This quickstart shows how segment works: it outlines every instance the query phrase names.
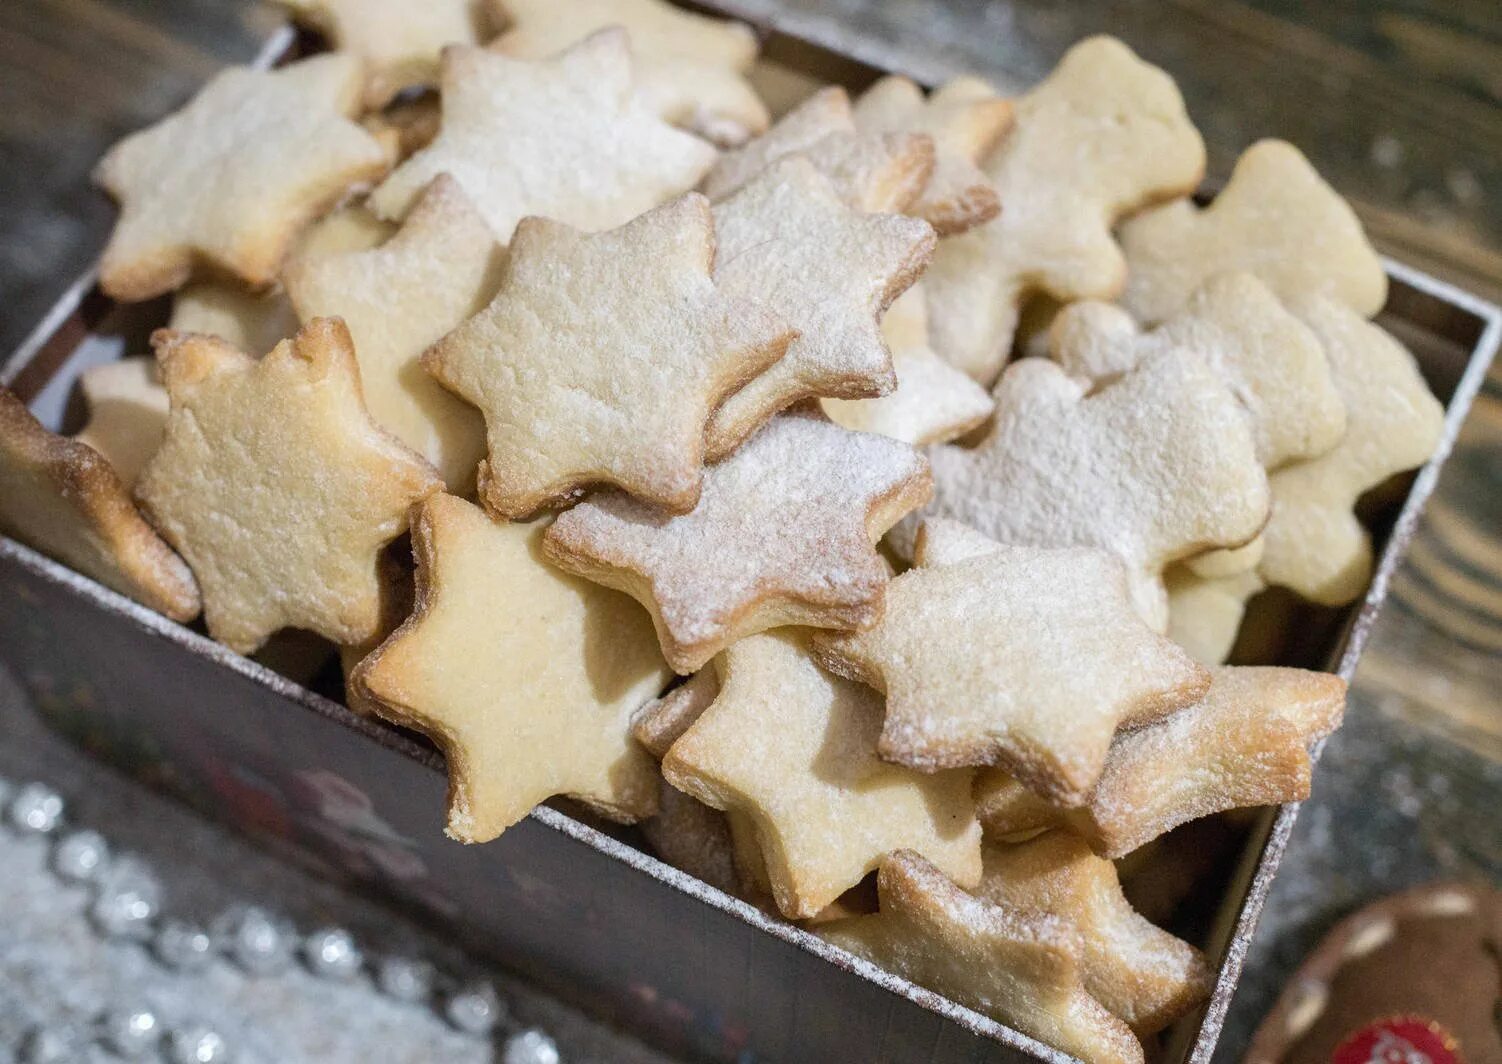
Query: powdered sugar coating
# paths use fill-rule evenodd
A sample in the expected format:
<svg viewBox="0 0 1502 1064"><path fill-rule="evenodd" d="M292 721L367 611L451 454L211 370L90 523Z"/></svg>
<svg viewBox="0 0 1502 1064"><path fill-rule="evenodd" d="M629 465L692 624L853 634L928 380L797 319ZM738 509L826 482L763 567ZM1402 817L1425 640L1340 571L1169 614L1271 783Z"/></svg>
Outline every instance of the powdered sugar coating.
<svg viewBox="0 0 1502 1064"><path fill-rule="evenodd" d="M677 517L620 493L598 493L558 518L543 541L548 558L566 569L630 593L653 612L666 658L680 674L694 671L735 639L787 623L848 628L867 626L879 617L889 571L872 545L893 522L923 502L931 492L926 463L916 450L885 438L851 432L810 416L776 418L730 458L708 469L698 507Z"/></svg>

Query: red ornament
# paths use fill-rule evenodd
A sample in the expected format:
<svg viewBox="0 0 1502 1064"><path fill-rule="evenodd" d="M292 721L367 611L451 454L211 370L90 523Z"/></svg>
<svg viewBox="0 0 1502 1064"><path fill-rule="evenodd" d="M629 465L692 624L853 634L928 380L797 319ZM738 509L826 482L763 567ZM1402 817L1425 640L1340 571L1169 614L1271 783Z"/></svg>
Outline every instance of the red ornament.
<svg viewBox="0 0 1502 1064"><path fill-rule="evenodd" d="M1411 1015L1386 1018L1373 1022L1351 1034L1334 1050L1330 1064L1465 1064L1456 1041L1438 1022Z"/></svg>

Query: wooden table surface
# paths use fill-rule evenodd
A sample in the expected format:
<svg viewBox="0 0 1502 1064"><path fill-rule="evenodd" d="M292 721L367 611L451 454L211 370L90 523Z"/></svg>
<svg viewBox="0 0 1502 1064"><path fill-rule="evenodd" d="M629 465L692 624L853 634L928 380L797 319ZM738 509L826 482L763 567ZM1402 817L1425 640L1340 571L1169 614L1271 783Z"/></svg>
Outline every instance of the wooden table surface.
<svg viewBox="0 0 1502 1064"><path fill-rule="evenodd" d="M1299 0L1113 0L1087 5L1051 0L742 0L743 8L806 25L834 25L900 50L912 72L931 78L971 69L1017 89L1041 78L1071 41L1093 32L1112 32L1175 75L1210 146L1212 175L1223 177L1242 146L1272 134L1293 140L1355 205L1384 251L1490 298L1502 296L1502 13L1494 0L1383 0L1367 4L1307 4ZM1346 726L1331 744L1269 908L1222 1045L1221 1059L1232 1061L1289 970L1323 928L1368 897L1443 875L1502 883L1496 812L1502 791L1502 374L1495 369L1471 415L1360 670ZM0 20L0 351L12 347L102 244L112 210L88 185L89 168L109 142L170 110L221 64L247 59L277 20L262 3L206 0L3 0ZM1335 816L1362 802L1382 838L1341 830Z"/></svg>

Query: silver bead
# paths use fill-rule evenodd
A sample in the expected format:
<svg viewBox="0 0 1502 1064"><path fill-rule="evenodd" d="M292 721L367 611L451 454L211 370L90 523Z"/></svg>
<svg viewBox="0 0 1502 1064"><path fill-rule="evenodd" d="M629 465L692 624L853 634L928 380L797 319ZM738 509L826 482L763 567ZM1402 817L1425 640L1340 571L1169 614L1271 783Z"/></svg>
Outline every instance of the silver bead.
<svg viewBox="0 0 1502 1064"><path fill-rule="evenodd" d="M65 811L65 804L61 794L41 783L30 783L23 786L11 797L8 812L10 823L21 831L43 834L51 833L60 825Z"/></svg>
<svg viewBox="0 0 1502 1064"><path fill-rule="evenodd" d="M154 1054L161 1041L162 1026L156 1014L147 1008L117 1010L104 1017L102 1031L105 1044L116 1053L128 1059L139 1059Z"/></svg>
<svg viewBox="0 0 1502 1064"><path fill-rule="evenodd" d="M133 939L145 939L150 936L152 924L161 911L161 886L146 865L137 859L126 857L112 863L103 877L91 911L92 920L109 936Z"/></svg>
<svg viewBox="0 0 1502 1064"><path fill-rule="evenodd" d="M383 993L396 1000L411 1003L422 1003L430 997L435 974L433 966L424 961L406 957L394 956L384 958L378 962L376 969L377 984Z"/></svg>
<svg viewBox="0 0 1502 1064"><path fill-rule="evenodd" d="M204 1025L198 1024L176 1029L169 1036L167 1046L167 1059L173 1064L226 1064L231 1058L229 1046L219 1033Z"/></svg>
<svg viewBox="0 0 1502 1064"><path fill-rule="evenodd" d="M74 1064L82 1058L88 1042L77 1029L69 1027L49 1027L34 1029L22 1043L20 1060L25 1064Z"/></svg>
<svg viewBox="0 0 1502 1064"><path fill-rule="evenodd" d="M53 850L52 859L53 868L62 878L76 882L85 882L103 877L109 855L109 847L104 837L97 832L85 829L74 831L60 839Z"/></svg>
<svg viewBox="0 0 1502 1064"><path fill-rule="evenodd" d="M296 946L295 930L288 921L256 906L235 906L214 921L211 933L223 951L241 967L252 975L266 976L278 973L289 966Z"/></svg>
<svg viewBox="0 0 1502 1064"><path fill-rule="evenodd" d="M316 975L330 979L347 980L358 974L364 962L363 954L349 932L341 928L329 927L316 930L307 937L303 946L304 960L310 970Z"/></svg>
<svg viewBox="0 0 1502 1064"><path fill-rule="evenodd" d="M200 927L180 920L166 920L159 929L154 942L154 949L158 958L170 968L183 972L199 971L208 966L214 955L214 943L209 934Z"/></svg>
<svg viewBox="0 0 1502 1064"><path fill-rule="evenodd" d="M484 1035L490 1033L505 1017L505 1008L492 986L485 982L478 982L457 989L445 1003L445 1014L450 1023L457 1028L472 1035Z"/></svg>
<svg viewBox="0 0 1502 1064"><path fill-rule="evenodd" d="M502 1054L502 1064L560 1064L561 1057L556 1044L550 1036L538 1029L533 1028L521 1031L510 1036L505 1042Z"/></svg>

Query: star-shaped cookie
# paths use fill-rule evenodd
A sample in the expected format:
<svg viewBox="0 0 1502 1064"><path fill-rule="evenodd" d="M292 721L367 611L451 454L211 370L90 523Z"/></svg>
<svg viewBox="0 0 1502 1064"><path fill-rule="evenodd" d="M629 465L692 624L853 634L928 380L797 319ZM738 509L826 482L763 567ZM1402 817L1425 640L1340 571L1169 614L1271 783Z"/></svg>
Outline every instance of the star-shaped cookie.
<svg viewBox="0 0 1502 1064"><path fill-rule="evenodd" d="M920 548L919 566L891 580L883 616L872 629L851 633L818 633L814 638L815 657L837 674L869 684L886 694L886 716L879 747L883 758L928 771L971 765L1001 765L1040 794L1065 806L1083 803L1098 778L1118 725L1143 725L1193 703L1209 687L1209 675L1180 648L1148 627L1132 607L1121 562L1103 549L1055 549L993 544L991 551L958 562L942 555L937 564Z"/></svg>
<svg viewBox="0 0 1502 1064"><path fill-rule="evenodd" d="M505 251L454 179L440 174L408 216L399 233L377 249L297 259L283 277L288 294L302 321L337 316L344 320L354 341L365 401L375 421L435 465L451 492L469 493L485 448L484 424L477 411L441 387L419 364L419 355L489 303L498 287Z"/></svg>
<svg viewBox="0 0 1502 1064"><path fill-rule="evenodd" d="M804 158L780 160L732 197L714 206L719 251L714 276L725 292L772 305L800 332L783 359L727 399L714 414L708 430L707 451L711 461L727 455L776 412L808 397L863 398L888 394L896 384L890 354L881 336L879 318L896 297L916 281L931 256L935 239L931 227L921 220L889 214L863 214L845 205L825 178Z"/></svg>
<svg viewBox="0 0 1502 1064"><path fill-rule="evenodd" d="M427 734L443 749L449 765L448 835L465 843L490 841L548 797L565 794L616 820L631 822L656 812L658 776L650 756L628 736L632 712L659 692L668 679L644 612L626 597L557 572L538 557L541 524L496 524L474 505L441 493L424 501L413 519L413 544L418 563L417 607L411 618L357 667L350 681L385 718Z"/></svg>
<svg viewBox="0 0 1502 1064"><path fill-rule="evenodd" d="M0 386L0 533L14 538L58 560L86 576L173 619L188 622L199 613L199 595L191 571L144 520L108 462L90 446L52 434L41 425L13 392Z"/></svg>
<svg viewBox="0 0 1502 1064"><path fill-rule="evenodd" d="M133 487L141 471L160 445L169 409L168 394L159 381L155 361L151 356L138 356L94 366L80 374L79 385L88 407L88 421L73 439L87 445L105 458L127 491Z"/></svg>
<svg viewBox="0 0 1502 1064"><path fill-rule="evenodd" d="M994 403L985 389L940 358L928 345L928 319L921 281L895 300L882 319L882 334L890 349L897 387L889 396L859 400L821 399L821 408L830 419L851 430L875 433L915 445L949 442L980 426L994 411Z"/></svg>
<svg viewBox="0 0 1502 1064"><path fill-rule="evenodd" d="M714 148L656 118L633 92L631 63L625 32L615 29L598 32L553 58L532 63L472 47L451 46L442 53L442 123L436 139L397 168L370 196L370 207L382 218L403 218L435 176L447 172L456 179L503 243L510 240L519 220L528 215L545 216L585 230L605 230L620 225L696 184L714 161Z"/></svg>
<svg viewBox="0 0 1502 1064"><path fill-rule="evenodd" d="M767 109L743 75L751 68L759 51L756 36L749 26L689 12L663 0L491 0L509 22L509 29L492 46L509 55L536 60L559 53L589 34L610 26L622 26L629 35L639 95L655 114L722 145L735 145L766 130L769 120Z"/></svg>
<svg viewBox="0 0 1502 1064"><path fill-rule="evenodd" d="M1084 984L1084 949L1080 935L1066 920L1042 912L998 905L966 893L920 856L909 851L897 851L883 862L877 878L881 912L820 926L817 933L835 945L1060 1050L1087 1061L1143 1064L1143 1047L1128 1027L1089 993Z"/></svg>
<svg viewBox="0 0 1502 1064"><path fill-rule="evenodd" d="M857 132L848 93L838 86L828 86L815 92L782 118L766 133L734 151L723 154L700 186L713 201L727 198L779 160L795 155L805 158L829 179L839 198L857 211L900 213L907 211L928 185L935 163L934 139L923 132Z"/></svg>
<svg viewBox="0 0 1502 1064"><path fill-rule="evenodd" d="M115 300L138 301L164 294L186 283L202 265L231 274L252 285L270 284L298 232L357 183L377 179L390 164L383 145L350 118L359 106L361 67L352 56L326 54L268 72L237 68L218 74L184 109L114 145L97 167L94 179L119 202L122 211L100 264L100 286Z"/></svg>
<svg viewBox="0 0 1502 1064"><path fill-rule="evenodd" d="M622 493L597 494L559 517L543 540L547 557L567 570L632 594L652 612L665 656L678 673L692 673L734 640L774 627L793 624L848 628L870 626L879 616L889 571L873 544L893 523L927 499L930 489L925 461L913 448L875 435L852 433L815 417L791 415L775 419L729 459L707 470L699 505L687 515L672 516Z"/></svg>
<svg viewBox="0 0 1502 1064"><path fill-rule="evenodd" d="M925 99L922 89L906 77L888 76L876 82L859 98L853 111L856 128L869 133L923 133L933 137L935 156L933 172L920 198L908 211L930 222L941 236L961 232L991 220L1003 208L995 186L978 165L1000 142L1012 123L1013 105L978 77L962 77L949 80Z"/></svg>
<svg viewBox="0 0 1502 1064"><path fill-rule="evenodd" d="M939 353L986 385L991 383L1008 358L1021 303L1039 290L1063 301L1116 298L1126 280L1126 267L1111 230L1122 215L1155 201L1192 192L1204 172L1204 148L1172 79L1112 38L1095 37L1074 45L1044 82L1017 101L1014 127L983 165L1004 207L992 222L941 243L928 277L935 329L934 346Z"/></svg>
<svg viewBox="0 0 1502 1064"><path fill-rule="evenodd" d="M309 629L339 644L357 643L376 635L380 622L379 553L407 528L409 506L442 487L432 467L373 423L361 398L358 369L347 329L336 319L318 319L257 361L217 338L159 330L152 338L172 406L162 444L137 481L136 493L151 520L188 563L201 586L209 634L241 653L251 653L284 626Z"/></svg>
<svg viewBox="0 0 1502 1064"><path fill-rule="evenodd" d="M172 310L167 327L178 332L216 335L241 351L267 352L282 340L291 337L298 329L298 320L284 292L278 287L262 290L252 290L230 282L210 280L192 283L179 290L173 297ZM288 259L295 259L299 253L295 251Z"/></svg>
<svg viewBox="0 0 1502 1064"><path fill-rule="evenodd" d="M690 511L699 499L706 423L723 398L782 357L794 334L777 315L714 278L715 232L707 199L693 192L606 233L589 234L548 219L528 218L516 231L498 292L491 304L426 351L421 364L443 384L480 408L486 419L489 453L480 469L480 495L490 511L506 518L524 517L547 505L569 499L588 486L611 484L672 512Z"/></svg>
<svg viewBox="0 0 1502 1064"><path fill-rule="evenodd" d="M1318 174L1298 149L1285 142L1266 139L1245 150L1227 183L1207 208L1184 199L1143 213L1123 224L1119 238L1128 263L1128 280L1122 303L1140 320L1153 324L1176 312L1203 281L1218 273L1236 270L1252 272L1283 300L1323 294L1339 301L1366 317L1375 315L1386 301L1387 283L1384 269L1352 209Z"/></svg>
<svg viewBox="0 0 1502 1064"><path fill-rule="evenodd" d="M812 917L879 865L884 854L900 848L918 851L959 882L974 886L980 876L980 833L970 793L971 773L964 771L925 774L884 762L876 755L881 716L880 700L870 690L823 672L809 656L804 634L787 632L751 636L736 643L715 660L720 695L672 746L663 760L663 775L674 786L713 807L740 812L751 818L779 909L790 918Z"/></svg>
<svg viewBox="0 0 1502 1064"><path fill-rule="evenodd" d="M1272 475L1273 512L1264 534L1265 548L1258 572L1269 583L1287 587L1322 605L1343 605L1362 595L1371 576L1372 556L1370 537L1352 511L1360 495L1397 473L1420 466L1432 456L1443 431L1444 409L1430 392L1411 355L1395 338L1334 298L1313 296L1297 300L1291 305L1320 340L1329 359L1336 386L1347 407L1347 431L1339 443L1326 454L1288 466Z"/></svg>
<svg viewBox="0 0 1502 1064"><path fill-rule="evenodd" d="M1239 546L1260 532L1270 509L1266 475L1258 461L1247 417L1230 391L1201 356L1176 349L1154 354L1134 370L1094 390L1050 361L1026 358L1010 366L995 391L997 412L991 433L973 450L947 445L930 449L936 495L927 514L959 520L1002 542L1021 545L1098 547L1115 552L1126 563L1134 601L1143 617L1160 632L1168 623L1161 572L1169 562L1218 546Z"/></svg>
<svg viewBox="0 0 1502 1064"><path fill-rule="evenodd" d="M1347 685L1337 676L1288 668L1227 666L1214 670L1214 680L1203 700L1162 722L1120 734L1113 744L1103 773L1085 806L1064 810L1047 804L1002 772L986 771L977 778L976 795L987 834L1002 837L1062 824L1083 837L1097 854L1117 859L1182 823L1225 810L1302 800L1308 796L1312 770L1309 747L1340 725Z"/></svg>
<svg viewBox="0 0 1502 1064"><path fill-rule="evenodd" d="M1255 565L1243 571L1213 576L1198 575L1186 565L1174 565L1166 572L1165 581L1168 594L1169 620L1168 635L1198 661L1208 666L1221 664L1230 656L1243 621L1249 599L1266 587Z"/></svg>
<svg viewBox="0 0 1502 1064"><path fill-rule="evenodd" d="M974 894L996 904L1020 910L1040 910L1068 921L1080 932L1084 986L1089 993L1141 1035L1154 1035L1209 995L1213 974L1203 954L1188 943L1157 927L1134 910L1123 893L1114 864L1093 854L1079 837L1065 831L1051 831L1018 845L993 844L983 847L984 875Z"/></svg>
<svg viewBox="0 0 1502 1064"><path fill-rule="evenodd" d="M405 89L438 84L440 50L448 44L477 45L483 43L491 27L483 0L376 0L279 0L300 22L322 33L336 50L359 58L365 69L364 103L366 107L379 110Z"/></svg>

